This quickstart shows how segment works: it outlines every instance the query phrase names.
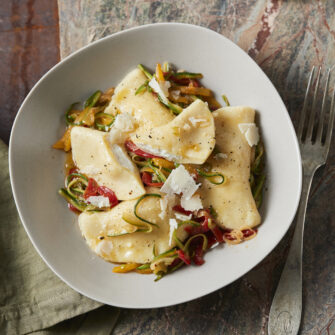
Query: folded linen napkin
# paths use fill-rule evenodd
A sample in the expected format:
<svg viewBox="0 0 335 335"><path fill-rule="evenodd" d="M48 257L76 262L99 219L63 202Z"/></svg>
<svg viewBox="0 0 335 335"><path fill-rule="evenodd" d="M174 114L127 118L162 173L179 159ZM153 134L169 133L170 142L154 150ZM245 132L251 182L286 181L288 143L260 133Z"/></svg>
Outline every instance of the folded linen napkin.
<svg viewBox="0 0 335 335"><path fill-rule="evenodd" d="M8 161L8 148L0 139L0 245L0 334L25 334L29 333L40 334L88 334L102 335L110 334L116 322L119 312L118 308L110 307L89 299L74 291L54 275L36 252L27 235L19 219L12 195L9 178Z"/></svg>

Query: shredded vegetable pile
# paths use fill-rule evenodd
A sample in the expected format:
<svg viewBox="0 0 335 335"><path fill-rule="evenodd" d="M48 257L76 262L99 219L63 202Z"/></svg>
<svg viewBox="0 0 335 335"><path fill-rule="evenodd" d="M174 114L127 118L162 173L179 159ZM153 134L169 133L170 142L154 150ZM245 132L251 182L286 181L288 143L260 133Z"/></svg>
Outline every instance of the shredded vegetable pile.
<svg viewBox="0 0 335 335"><path fill-rule="evenodd" d="M257 230L247 227L239 229L226 229L216 223L217 214L215 208L211 207L194 211L187 211L180 205L175 205L172 210L185 218L176 220L177 224L171 236L176 246L158 255L154 244L152 261L144 264L134 263L126 263L115 267L113 271L119 273L134 271L143 274L156 273L156 281L180 268L191 264L200 265L204 263L204 254L212 248L221 243L236 244L255 237ZM188 106L198 99L206 101L211 112L221 107L211 90L201 85L200 81L204 76L200 73L192 73L181 70L177 71L168 63L158 64L153 74L141 64L137 67L143 72L147 79L136 91L135 95L151 92L154 97L175 115L179 115ZM129 138L124 143L125 148L130 158L137 166L144 186L157 189L157 193L153 192L145 194L137 199L133 209L133 215L136 219L125 214L122 219L129 224L134 227L134 231L105 236L112 237L140 233L150 234L155 229L159 229L158 225L139 215L138 209L145 204L145 200L150 197L163 198L158 192L174 169L181 165L145 151L136 146ZM76 213L108 211L119 204L119 200L112 189L98 184L96 180L81 172L70 157L68 161L65 182L65 186L59 190L59 194L66 199L69 208ZM110 102L114 93L114 88L110 88L104 93L99 90L93 93L83 104L77 103L72 104L66 112L65 117L67 128L61 139L55 143L53 147L71 153L71 131L74 126L78 126L95 129L104 132L109 132L117 116L104 112ZM254 156L250 170L250 185L257 207L261 206L265 180L264 147L261 141L254 148ZM195 181L201 184L205 179L215 187L226 183L228 178L207 163L201 165L184 164L185 168ZM178 238L176 232L181 227L188 233L188 237L183 241ZM228 100L223 94L222 98L226 105L230 105ZM217 147L213 149L212 155L218 155Z"/></svg>

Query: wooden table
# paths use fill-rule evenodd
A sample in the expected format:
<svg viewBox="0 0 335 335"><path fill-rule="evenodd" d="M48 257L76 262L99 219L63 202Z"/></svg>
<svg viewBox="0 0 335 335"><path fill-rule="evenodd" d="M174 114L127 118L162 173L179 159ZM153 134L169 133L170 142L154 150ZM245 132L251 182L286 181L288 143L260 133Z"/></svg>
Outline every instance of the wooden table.
<svg viewBox="0 0 335 335"><path fill-rule="evenodd" d="M126 1L102 0L100 6L93 0L59 0L60 18L61 55L65 56L84 44L107 34L136 25L154 22L173 21L187 22L206 26L223 34L243 48L262 68L277 88L295 123L296 113L301 107L309 71L313 65L333 66L335 62L335 2L331 0L319 1L243 0L239 1L227 0L162 1L148 0ZM267 334L267 320L272 299L287 253L292 229L269 256L260 264L246 275L229 286L200 299L176 306L152 310L122 310L120 319L113 334L201 334L256 335ZM7 142L13 120L20 104L35 82L53 65L59 60L59 39L57 5L56 0L11 0L0 4L0 32L1 72L3 76L0 93L0 137ZM313 185L308 209L305 234L303 291L304 307L302 319L301 335L335 335L335 250L334 246L335 236L335 183L335 145L334 140L327 166L318 172ZM78 29L77 33L80 38L75 38L68 24L71 20Z"/></svg>

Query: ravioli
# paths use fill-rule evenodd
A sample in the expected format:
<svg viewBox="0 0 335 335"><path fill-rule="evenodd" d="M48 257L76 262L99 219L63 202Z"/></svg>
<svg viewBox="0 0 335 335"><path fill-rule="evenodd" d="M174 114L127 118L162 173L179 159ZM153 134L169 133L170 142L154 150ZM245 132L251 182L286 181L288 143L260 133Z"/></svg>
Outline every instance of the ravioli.
<svg viewBox="0 0 335 335"><path fill-rule="evenodd" d="M130 139L141 149L145 151L179 163L200 164L204 163L214 148L215 144L215 130L213 117L206 103L199 99L195 101L180 114L167 124L157 127L148 126L137 129Z"/></svg>
<svg viewBox="0 0 335 335"><path fill-rule="evenodd" d="M146 91L136 95L135 93L140 86L146 82L147 78L140 69L134 69L124 78L116 88L109 106L105 109L105 113L114 114L127 112L134 116L134 117L138 122L140 126L145 125L149 123L151 126L156 127L167 123L175 119L171 112L156 99L152 93Z"/></svg>
<svg viewBox="0 0 335 335"><path fill-rule="evenodd" d="M251 190L249 182L251 157L251 149L245 137L238 128L239 123L250 123L254 122L255 112L251 107L224 107L213 112L216 131L216 144L218 151L227 156L226 158L219 158L220 155L212 156L208 159L208 163L212 165L212 169L225 175L229 180L223 185L214 185L205 179L200 189L200 193L205 209L212 205L218 214L216 220L217 223L226 228L233 229L239 229L245 227L254 227L260 224L261 218L256 206Z"/></svg>
<svg viewBox="0 0 335 335"><path fill-rule="evenodd" d="M142 201L138 207L137 212L140 216L156 224L160 227L153 227L153 231L149 234L140 232L133 234L134 226L125 222L122 218L123 215L131 215L135 221L136 219L133 212L136 201L134 200L121 202L117 206L106 212L84 212L79 215L79 227L89 246L92 250L107 261L116 262L124 262L147 263L153 260L153 247L157 255L171 249L175 244L174 240L169 246L169 232L170 228L168 220L163 220L160 216L161 211L160 200L158 197L147 197ZM188 235L181 226L177 231L177 235L180 240L184 240ZM122 236L108 237L110 235L122 234L127 232L132 234L127 234Z"/></svg>
<svg viewBox="0 0 335 335"><path fill-rule="evenodd" d="M114 191L119 200L129 200L137 198L145 193L145 190L137 168L128 156L123 144L111 143L107 138L108 133L106 133L96 130L83 127L74 127L71 131L71 140L73 160L80 171L89 177L95 179L99 185L108 187Z"/></svg>

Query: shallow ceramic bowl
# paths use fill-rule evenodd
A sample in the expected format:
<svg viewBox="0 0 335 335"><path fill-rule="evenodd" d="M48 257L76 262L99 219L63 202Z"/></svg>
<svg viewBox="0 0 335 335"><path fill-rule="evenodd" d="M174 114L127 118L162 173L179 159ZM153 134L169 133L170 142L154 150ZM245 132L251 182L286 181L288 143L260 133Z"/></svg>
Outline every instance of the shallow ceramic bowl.
<svg viewBox="0 0 335 335"><path fill-rule="evenodd" d="M292 222L299 201L301 186L301 161L296 136L287 111L277 91L263 72L249 56L228 39L212 31L197 26L174 23L148 25L117 33L94 43L78 51L55 66L36 84L23 103L14 123L10 141L10 175L15 200L23 224L34 246L51 269L72 288L86 296L107 304L131 308L149 308L166 306L180 303L202 296L227 285L242 276L259 263L280 241ZM64 153L50 148L65 130L64 112L73 101L82 101L97 89L103 90L116 85L126 74L140 63L152 68L156 62L167 61L175 64L180 68L204 74L203 84L212 89L219 96L223 93L228 96L232 105L250 105L258 111L267 157L267 187L263 207L263 221L256 238L242 244L214 249L206 255L204 266L187 267L154 283L154 275L124 274L112 273L113 265L104 261L90 251L80 233L75 215L68 210L65 201L56 192L64 184Z"/></svg>

